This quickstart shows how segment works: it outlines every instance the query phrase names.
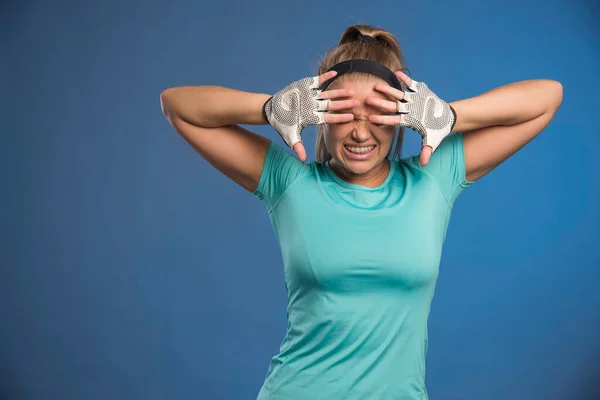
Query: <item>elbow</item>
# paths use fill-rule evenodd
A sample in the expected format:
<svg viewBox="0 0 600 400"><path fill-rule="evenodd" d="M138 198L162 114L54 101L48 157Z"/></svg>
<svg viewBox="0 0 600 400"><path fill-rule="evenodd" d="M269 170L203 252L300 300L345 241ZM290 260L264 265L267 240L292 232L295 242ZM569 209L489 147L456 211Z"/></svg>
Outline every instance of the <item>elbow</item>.
<svg viewBox="0 0 600 400"><path fill-rule="evenodd" d="M170 88L163 90L160 95L160 101L161 109L164 115L168 118L171 113L171 105L173 97L173 93L176 88Z"/></svg>
<svg viewBox="0 0 600 400"><path fill-rule="evenodd" d="M551 99L550 110L554 114L562 104L563 94L563 86L560 81L552 80L548 80L548 84L549 88L548 90L549 94L548 99Z"/></svg>

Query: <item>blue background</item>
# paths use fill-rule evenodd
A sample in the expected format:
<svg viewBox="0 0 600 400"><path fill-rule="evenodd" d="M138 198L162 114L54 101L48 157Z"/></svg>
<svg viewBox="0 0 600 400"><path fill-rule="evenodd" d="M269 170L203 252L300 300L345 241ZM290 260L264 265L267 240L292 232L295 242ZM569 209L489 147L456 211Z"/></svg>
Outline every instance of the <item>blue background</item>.
<svg viewBox="0 0 600 400"><path fill-rule="evenodd" d="M453 102L514 81L537 78L558 79L564 86L564 102L550 126L525 148L462 194L454 207L430 319L427 382L431 400L600 399L600 178L598 113L599 6L592 1L410 1L281 2L123 1L108 0L101 2L52 1L4 1L0 7L0 108L1 112L0 175L2 183L0 217L0 399L254 399L286 330L286 300L280 251L261 202L216 171L173 130L161 112L159 94L168 87L183 85L218 85L271 95L292 81L315 74L319 57L336 44L346 26L359 23L381 26L399 37L412 77L426 82L443 99ZM417 154L421 137L407 130L403 156ZM314 126L304 132L309 158L314 159ZM244 126L283 144L269 126Z"/></svg>

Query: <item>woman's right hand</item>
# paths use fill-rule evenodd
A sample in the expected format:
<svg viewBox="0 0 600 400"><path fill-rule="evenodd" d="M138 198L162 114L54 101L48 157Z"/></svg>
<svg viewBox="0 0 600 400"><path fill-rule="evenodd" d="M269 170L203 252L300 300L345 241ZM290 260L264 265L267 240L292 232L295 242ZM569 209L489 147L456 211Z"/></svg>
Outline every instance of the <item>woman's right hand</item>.
<svg viewBox="0 0 600 400"><path fill-rule="evenodd" d="M312 125L349 122L354 119L354 113L343 113L331 114L326 112L351 109L359 104L358 100L352 99L332 101L332 99L352 96L352 92L346 89L330 90L323 91L319 90L321 84L335 76L338 71L330 71L319 76L303 78L288 85L266 101L263 106L263 112L267 121L279 134L287 145L294 150L300 160L305 162L306 152L302 142L301 133L305 127Z"/></svg>

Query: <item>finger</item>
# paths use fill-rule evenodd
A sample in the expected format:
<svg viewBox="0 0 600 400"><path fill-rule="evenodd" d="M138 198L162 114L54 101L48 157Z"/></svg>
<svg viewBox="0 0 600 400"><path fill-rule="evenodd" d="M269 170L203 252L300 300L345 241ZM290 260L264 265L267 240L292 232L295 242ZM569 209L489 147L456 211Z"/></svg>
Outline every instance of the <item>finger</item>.
<svg viewBox="0 0 600 400"><path fill-rule="evenodd" d="M318 94L320 99L330 99L342 97L350 97L354 94L351 90L347 89L335 89L337 90L332 90L320 91Z"/></svg>
<svg viewBox="0 0 600 400"><path fill-rule="evenodd" d="M323 114L324 122L328 124L341 123L349 122L353 120L354 120L354 115L349 113L339 114L329 113L325 113Z"/></svg>
<svg viewBox="0 0 600 400"><path fill-rule="evenodd" d="M335 111L352 109L360 104L358 100L333 101L330 99L325 100L316 100L317 104L317 111Z"/></svg>
<svg viewBox="0 0 600 400"><path fill-rule="evenodd" d="M420 82L416 81L413 78L411 85L407 88L413 92L419 92L417 84Z"/></svg>
<svg viewBox="0 0 600 400"><path fill-rule="evenodd" d="M331 102L332 101L328 99L326 100L316 100L317 104L317 110L315 111L327 111Z"/></svg>
<svg viewBox="0 0 600 400"><path fill-rule="evenodd" d="M401 115L385 115L371 114L373 115L369 115L369 119L372 123L386 125L390 125L395 126L400 124L401 120Z"/></svg>
<svg viewBox="0 0 600 400"><path fill-rule="evenodd" d="M411 87L413 83L413 80L407 75L401 71L396 71L395 74L398 78L408 86Z"/></svg>
<svg viewBox="0 0 600 400"><path fill-rule="evenodd" d="M318 81L319 86L321 85L326 81L332 78L336 75L337 75L337 71L333 70L320 75L319 74Z"/></svg>
<svg viewBox="0 0 600 400"><path fill-rule="evenodd" d="M396 104L396 109L395 111L399 113L407 113L409 112L407 103L403 103L399 101Z"/></svg>
<svg viewBox="0 0 600 400"><path fill-rule="evenodd" d="M329 99L329 106L326 110L333 111L337 111L342 110L351 109L358 106L361 103L356 99L349 99L351 100L330 101Z"/></svg>
<svg viewBox="0 0 600 400"><path fill-rule="evenodd" d="M421 150L420 158L420 162L422 166L426 166L428 163L430 159L432 152L432 147L430 146L423 146Z"/></svg>
<svg viewBox="0 0 600 400"><path fill-rule="evenodd" d="M301 161L305 161L306 159L306 152L302 142L297 142L293 147L293 149L298 157Z"/></svg>
<svg viewBox="0 0 600 400"><path fill-rule="evenodd" d="M406 114L400 114L399 119L399 125L401 126L405 126L405 128L408 124L406 120Z"/></svg>
<svg viewBox="0 0 600 400"><path fill-rule="evenodd" d="M390 101L378 98L372 97L367 97L366 102L367 104L380 108L385 111L392 112L396 112L397 110L397 102L395 101Z"/></svg>
<svg viewBox="0 0 600 400"><path fill-rule="evenodd" d="M400 71L396 71L395 74L407 85L408 89L414 92L417 92L417 85L419 82L409 77L405 74Z"/></svg>
<svg viewBox="0 0 600 400"><path fill-rule="evenodd" d="M405 96L403 91L397 89L393 87L386 84L382 84L378 83L374 86L374 89L379 91L390 95L394 98L400 100L404 99Z"/></svg>

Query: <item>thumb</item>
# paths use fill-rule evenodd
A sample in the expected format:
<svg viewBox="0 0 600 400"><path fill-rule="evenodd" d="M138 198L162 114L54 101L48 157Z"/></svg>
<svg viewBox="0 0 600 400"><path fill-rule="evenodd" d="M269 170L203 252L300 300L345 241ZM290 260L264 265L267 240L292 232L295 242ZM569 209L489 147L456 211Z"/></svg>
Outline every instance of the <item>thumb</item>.
<svg viewBox="0 0 600 400"><path fill-rule="evenodd" d="M304 162L306 159L306 152L302 142L297 142L293 147L293 149L297 155L300 160Z"/></svg>
<svg viewBox="0 0 600 400"><path fill-rule="evenodd" d="M423 166L427 165L431 156L433 148L427 145L422 147L420 155L420 162L422 166Z"/></svg>

